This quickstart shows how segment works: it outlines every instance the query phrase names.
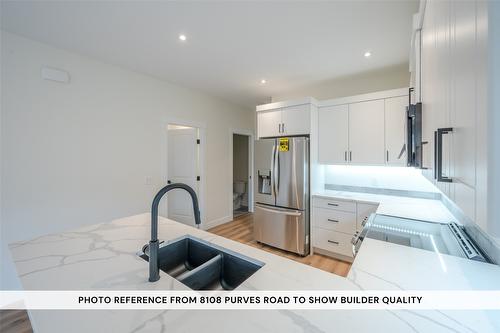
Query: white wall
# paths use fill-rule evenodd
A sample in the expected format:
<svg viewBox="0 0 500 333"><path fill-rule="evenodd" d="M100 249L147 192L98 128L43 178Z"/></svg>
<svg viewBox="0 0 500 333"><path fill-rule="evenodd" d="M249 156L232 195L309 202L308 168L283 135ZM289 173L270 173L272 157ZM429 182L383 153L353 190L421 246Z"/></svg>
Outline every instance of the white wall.
<svg viewBox="0 0 500 333"><path fill-rule="evenodd" d="M294 90L285 93L275 94L271 97L273 102L301 98L307 96L313 97L319 100L323 100L355 95L379 91L394 89L408 86L410 81L409 64L402 64L400 65L381 69L349 76L337 78Z"/></svg>
<svg viewBox="0 0 500 333"><path fill-rule="evenodd" d="M229 176L221 180L221 175L230 175L229 146L228 134L231 128L254 129L254 113L210 96L144 75L103 63L2 31L2 134L2 268L3 288L16 288L16 280L12 275L12 266L7 266L6 243L17 240L28 239L44 233L73 229L78 226L106 221L116 218L149 211L153 195L162 185L162 164L164 160L167 123L172 120L194 122L206 128L206 193L206 221L226 220L231 216L232 180ZM40 70L44 65L67 70L71 75L71 83L63 84L41 79ZM152 177L152 185L145 185L146 176Z"/></svg>
<svg viewBox="0 0 500 333"><path fill-rule="evenodd" d="M409 191L432 192L438 192L438 189L423 176L419 170L414 168L400 167L368 166L352 166L330 165L325 167L325 184L329 184L346 186L365 187L380 189L385 189Z"/></svg>

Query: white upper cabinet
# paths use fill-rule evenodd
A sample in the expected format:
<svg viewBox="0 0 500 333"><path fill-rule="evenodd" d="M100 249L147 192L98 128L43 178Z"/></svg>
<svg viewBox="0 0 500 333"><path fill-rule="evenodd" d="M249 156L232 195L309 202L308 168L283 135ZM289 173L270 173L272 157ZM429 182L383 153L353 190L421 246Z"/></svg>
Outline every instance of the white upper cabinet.
<svg viewBox="0 0 500 333"><path fill-rule="evenodd" d="M257 113L258 137L273 137L281 135L282 117L282 113L280 109L268 111L262 111Z"/></svg>
<svg viewBox="0 0 500 333"><path fill-rule="evenodd" d="M318 127L319 155L318 159L320 164L348 164L348 138L349 134L348 129L349 125L348 118L348 104L343 105L320 107L318 117Z"/></svg>
<svg viewBox="0 0 500 333"><path fill-rule="evenodd" d="M304 135L310 133L311 111L310 104L304 104L302 105L290 106L282 109L282 122L283 130L282 130L285 135Z"/></svg>
<svg viewBox="0 0 500 333"><path fill-rule="evenodd" d="M307 135L311 133L311 115L313 103L305 103L302 99L300 104L290 104L290 102L281 102L263 105L257 107L257 130L259 139L260 138L286 136Z"/></svg>
<svg viewBox="0 0 500 333"><path fill-rule="evenodd" d="M326 101L320 105L318 113L318 160L320 164L336 165L340 164L363 165L382 165L405 166L407 159L405 152L399 156L406 144L406 108L408 104L408 92L407 88L396 89Z"/></svg>
<svg viewBox="0 0 500 333"><path fill-rule="evenodd" d="M385 146L386 150L385 155L387 165L401 166L405 166L407 158L406 157L405 145L406 141L406 109L408 105L408 96L401 96L392 98L385 99Z"/></svg>
<svg viewBox="0 0 500 333"><path fill-rule="evenodd" d="M488 198L487 181L488 166L486 162L488 139L488 98L487 94L488 42L487 2L475 1L444 1L428 0L425 7L422 30L422 64L423 140L430 142L424 149L424 166L431 169L426 174L460 209L469 219L475 222L485 230L489 230L487 207ZM434 160L435 140L434 133L440 128L453 128L441 137L442 146L437 152L442 156L440 168L447 179L435 179L437 166Z"/></svg>
<svg viewBox="0 0 500 333"><path fill-rule="evenodd" d="M385 164L384 151L384 100L375 100L349 104L349 161L354 164L363 165L381 165Z"/></svg>

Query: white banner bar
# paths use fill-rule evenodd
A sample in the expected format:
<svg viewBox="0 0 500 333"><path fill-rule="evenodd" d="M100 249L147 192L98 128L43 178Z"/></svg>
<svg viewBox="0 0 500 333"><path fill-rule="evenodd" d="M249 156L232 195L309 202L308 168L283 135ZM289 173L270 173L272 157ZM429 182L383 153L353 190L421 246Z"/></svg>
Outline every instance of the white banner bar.
<svg viewBox="0 0 500 333"><path fill-rule="evenodd" d="M309 309L325 310L330 309L397 309L422 310L426 309L471 310L500 310L500 290L482 291L330 291L221 291L217 292L205 291L148 291L136 290L116 291L105 290L101 291L0 291L0 309L88 309L92 310L131 309L177 309L181 310L198 309L209 310L232 309L256 310L271 309L288 309L292 310Z"/></svg>

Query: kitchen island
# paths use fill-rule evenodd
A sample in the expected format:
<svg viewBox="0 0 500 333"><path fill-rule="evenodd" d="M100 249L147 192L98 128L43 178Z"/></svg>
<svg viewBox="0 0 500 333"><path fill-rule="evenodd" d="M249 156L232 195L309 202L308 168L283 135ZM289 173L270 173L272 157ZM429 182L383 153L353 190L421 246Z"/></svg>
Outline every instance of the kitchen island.
<svg viewBox="0 0 500 333"><path fill-rule="evenodd" d="M190 332L198 331L279 332L390 332L494 332L500 330L500 311L459 311L319 310L292 311L284 310L261 311L253 310L192 310L188 311L172 310L116 310L110 311L88 310L30 310L29 314L34 330L38 332ZM468 289L497 289L500 278L500 267L444 255L448 270L444 271L432 252L371 240L364 242L347 278L340 277L207 232L160 217L159 238L167 242L185 235L190 235L262 262L264 266L239 286L237 290L354 290L375 289L379 290ZM186 286L161 271L160 280L154 283L148 282L148 263L135 254L150 240L150 214L142 214L61 233L43 236L30 240L11 244L10 248L23 288L27 290L186 290Z"/></svg>

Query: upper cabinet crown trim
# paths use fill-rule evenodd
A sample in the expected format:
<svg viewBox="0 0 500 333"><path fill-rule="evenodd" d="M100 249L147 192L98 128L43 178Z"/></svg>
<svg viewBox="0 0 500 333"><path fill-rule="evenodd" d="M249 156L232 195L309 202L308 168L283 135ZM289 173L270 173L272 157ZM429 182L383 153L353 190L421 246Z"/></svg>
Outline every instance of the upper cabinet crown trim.
<svg viewBox="0 0 500 333"><path fill-rule="evenodd" d="M400 88L396 89L381 91L370 93L352 96L338 98L321 101L318 104L319 107L331 106L361 102L395 97L406 96L408 95L408 87L403 87L405 88Z"/></svg>
<svg viewBox="0 0 500 333"><path fill-rule="evenodd" d="M316 106L318 105L318 101L315 99L311 97L306 97L308 98L296 99L298 100L283 101L265 104L256 106L256 110L257 112L261 111L265 111L282 108L293 106L309 104Z"/></svg>

